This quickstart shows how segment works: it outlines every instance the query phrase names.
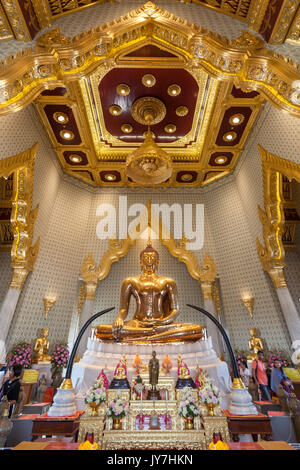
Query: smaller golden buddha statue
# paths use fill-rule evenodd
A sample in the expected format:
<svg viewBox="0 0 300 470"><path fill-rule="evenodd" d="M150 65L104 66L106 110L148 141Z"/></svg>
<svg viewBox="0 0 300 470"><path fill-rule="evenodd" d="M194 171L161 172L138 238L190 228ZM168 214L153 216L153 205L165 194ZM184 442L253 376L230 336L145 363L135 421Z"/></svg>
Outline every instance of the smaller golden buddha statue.
<svg viewBox="0 0 300 470"><path fill-rule="evenodd" d="M32 363L36 364L44 362L48 362L48 364L51 360L51 356L47 354L49 350L49 339L48 341L49 328L43 328L42 330L42 334L41 338L37 338L35 342L34 349L35 354L33 358Z"/></svg>
<svg viewBox="0 0 300 470"><path fill-rule="evenodd" d="M264 347L263 346L262 340L257 335L256 329L254 328L250 328L249 333L250 331L251 337L249 343L250 354L247 356L247 360L251 361L257 359L257 352L259 351L263 351Z"/></svg>

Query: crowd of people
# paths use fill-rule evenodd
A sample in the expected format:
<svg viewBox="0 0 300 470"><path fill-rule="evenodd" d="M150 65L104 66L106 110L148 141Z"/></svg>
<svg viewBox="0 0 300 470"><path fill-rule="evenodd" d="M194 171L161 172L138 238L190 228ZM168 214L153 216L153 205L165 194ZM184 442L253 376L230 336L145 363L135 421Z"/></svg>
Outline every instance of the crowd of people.
<svg viewBox="0 0 300 470"><path fill-rule="evenodd" d="M276 397L278 392L279 386L282 386L283 390L287 393L289 399L291 398L291 394L293 390L292 382L287 377L279 360L274 360L274 366L268 374L265 364L263 351L258 351L257 358L252 363L252 370L250 371L248 367L247 361L244 360L240 362L240 375L243 382L247 388L249 387L251 380L256 384L260 400L265 401L272 401L272 397Z"/></svg>

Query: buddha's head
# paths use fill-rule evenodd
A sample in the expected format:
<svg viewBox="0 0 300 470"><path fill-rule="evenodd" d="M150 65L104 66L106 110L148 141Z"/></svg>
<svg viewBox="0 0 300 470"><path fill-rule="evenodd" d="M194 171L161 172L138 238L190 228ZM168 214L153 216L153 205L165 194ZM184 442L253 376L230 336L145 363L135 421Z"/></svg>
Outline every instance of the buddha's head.
<svg viewBox="0 0 300 470"><path fill-rule="evenodd" d="M148 244L146 248L140 253L140 263L143 271L146 272L150 273L155 272L156 269L158 265L159 259L159 255L157 251L153 248L151 244Z"/></svg>
<svg viewBox="0 0 300 470"><path fill-rule="evenodd" d="M42 331L42 335L45 339L48 335L49 333L49 328L43 328Z"/></svg>
<svg viewBox="0 0 300 470"><path fill-rule="evenodd" d="M253 338L256 334L256 329L254 328L250 328L249 333L250 331L250 333Z"/></svg>

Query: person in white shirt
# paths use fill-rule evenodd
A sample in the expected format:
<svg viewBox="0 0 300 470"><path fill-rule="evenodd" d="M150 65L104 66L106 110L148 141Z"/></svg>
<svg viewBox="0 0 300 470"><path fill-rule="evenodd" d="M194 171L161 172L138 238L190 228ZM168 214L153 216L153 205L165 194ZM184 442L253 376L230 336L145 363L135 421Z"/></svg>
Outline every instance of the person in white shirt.
<svg viewBox="0 0 300 470"><path fill-rule="evenodd" d="M246 361L241 361L240 364L239 369L241 378L246 388L247 387L248 389L250 379L252 375L248 368L247 363Z"/></svg>

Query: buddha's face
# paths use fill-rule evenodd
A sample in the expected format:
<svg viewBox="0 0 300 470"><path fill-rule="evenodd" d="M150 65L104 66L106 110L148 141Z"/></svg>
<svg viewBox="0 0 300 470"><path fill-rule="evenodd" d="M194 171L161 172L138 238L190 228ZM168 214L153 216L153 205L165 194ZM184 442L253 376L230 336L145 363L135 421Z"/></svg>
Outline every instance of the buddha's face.
<svg viewBox="0 0 300 470"><path fill-rule="evenodd" d="M141 260L141 264L143 271L149 272L150 273L154 272L158 264L158 258L155 252L145 252L147 253L143 253Z"/></svg>
<svg viewBox="0 0 300 470"><path fill-rule="evenodd" d="M49 329L48 328L44 328L42 331L42 335L45 339L47 337L49 333Z"/></svg>
<svg viewBox="0 0 300 470"><path fill-rule="evenodd" d="M250 328L250 333L252 337L255 336L256 332L257 331L253 328Z"/></svg>

